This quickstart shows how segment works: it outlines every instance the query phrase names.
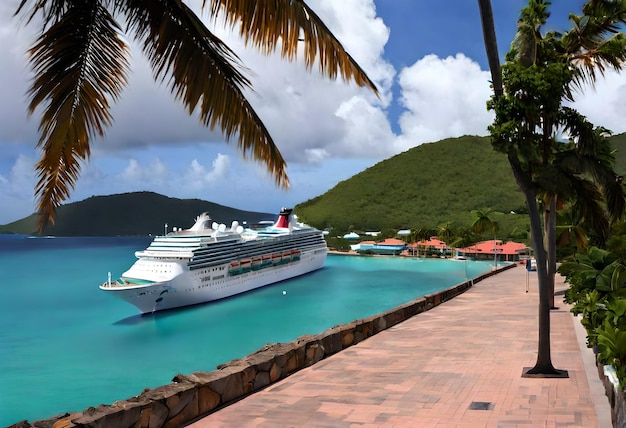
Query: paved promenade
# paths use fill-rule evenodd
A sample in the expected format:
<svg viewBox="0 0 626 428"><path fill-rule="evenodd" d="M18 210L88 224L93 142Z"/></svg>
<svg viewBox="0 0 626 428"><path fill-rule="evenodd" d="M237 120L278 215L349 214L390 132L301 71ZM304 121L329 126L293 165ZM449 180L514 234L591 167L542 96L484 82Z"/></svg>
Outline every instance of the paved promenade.
<svg viewBox="0 0 626 428"><path fill-rule="evenodd" d="M584 331L559 294L567 287L561 282L557 282L556 310L551 311L552 362L556 368L568 370L570 378L562 379L521 378L523 368L533 366L536 360L538 295L536 273L517 267L480 282L467 292L435 308L397 325L214 413L192 424L193 428L236 427L521 427L560 427L603 428L611 426L608 402L600 385L591 351L584 347ZM526 293L527 277L530 285Z"/></svg>

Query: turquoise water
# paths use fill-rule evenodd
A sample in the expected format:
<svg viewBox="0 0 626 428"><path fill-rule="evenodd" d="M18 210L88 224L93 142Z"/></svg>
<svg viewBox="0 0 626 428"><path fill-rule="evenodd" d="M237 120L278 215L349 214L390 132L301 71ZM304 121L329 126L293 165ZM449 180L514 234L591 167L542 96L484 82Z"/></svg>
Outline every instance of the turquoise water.
<svg viewBox="0 0 626 428"><path fill-rule="evenodd" d="M276 284L233 298L179 310L140 316L136 308L99 290L98 285L106 280L108 270L114 279L134 262L134 251L146 248L149 238L33 238L0 236L0 427L26 419L32 421L137 395L144 389L166 384L178 373L188 374L194 371L211 371L219 364L247 355L270 343L291 341L301 335L319 333L332 326L379 313L429 293L443 289L490 270L491 263L424 259L330 256L322 269L306 276Z"/></svg>

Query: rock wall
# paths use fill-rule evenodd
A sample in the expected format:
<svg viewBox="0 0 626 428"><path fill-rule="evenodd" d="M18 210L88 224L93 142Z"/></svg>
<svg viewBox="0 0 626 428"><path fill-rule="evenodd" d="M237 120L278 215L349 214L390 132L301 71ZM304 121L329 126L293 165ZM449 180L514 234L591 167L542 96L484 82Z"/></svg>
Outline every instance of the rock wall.
<svg viewBox="0 0 626 428"><path fill-rule="evenodd" d="M86 409L82 412L64 414L31 423L24 421L14 424L10 428L35 427L70 428L79 427L154 428L183 426L286 377L299 370L308 367L325 358L362 341L417 314L424 312L468 290L473 284L499 272L517 266L512 264L498 270L408 303L383 313L331 328L319 334L302 336L292 342L267 345L250 355L221 365L211 372L195 372L189 375L177 374L170 384L145 390L140 395L106 405Z"/></svg>
<svg viewBox="0 0 626 428"><path fill-rule="evenodd" d="M614 427L622 428L626 427L626 403L624 390L619 387L619 382L613 366L604 365L600 364L596 361L599 376L605 389L605 392L611 408L611 419Z"/></svg>

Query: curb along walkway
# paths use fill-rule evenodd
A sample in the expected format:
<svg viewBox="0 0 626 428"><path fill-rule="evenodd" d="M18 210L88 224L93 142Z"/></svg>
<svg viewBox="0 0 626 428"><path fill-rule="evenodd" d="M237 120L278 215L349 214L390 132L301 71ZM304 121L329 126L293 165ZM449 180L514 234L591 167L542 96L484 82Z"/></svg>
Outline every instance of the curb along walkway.
<svg viewBox="0 0 626 428"><path fill-rule="evenodd" d="M537 351L538 298L536 273L517 267L483 280L463 294L374 336L191 424L192 428L235 427L455 427L559 427L610 428L610 410L595 368L591 351L584 347L584 333L574 324L579 323L558 294L555 300L558 309L551 311L551 351L553 366L569 371L568 379L521 378L523 368L535 366ZM564 290L568 287L557 277L556 292ZM527 277L530 285L526 294Z"/></svg>

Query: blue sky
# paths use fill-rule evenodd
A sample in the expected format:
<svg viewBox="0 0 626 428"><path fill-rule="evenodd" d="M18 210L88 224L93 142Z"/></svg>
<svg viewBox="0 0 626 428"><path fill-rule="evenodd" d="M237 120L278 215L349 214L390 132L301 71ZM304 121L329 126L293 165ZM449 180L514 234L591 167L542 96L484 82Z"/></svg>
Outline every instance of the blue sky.
<svg viewBox="0 0 626 428"><path fill-rule="evenodd" d="M92 142L92 158L84 165L71 202L92 196L147 190L178 198L198 198L241 209L270 212L313 198L368 167L418 145L467 134L484 135L493 116L484 108L490 92L477 0L450 0L443 2L416 0L310 0L309 3L378 85L381 98L351 84L326 79L315 71L308 73L302 63L285 63L276 56L265 57L243 46L241 41L218 25L214 31L229 43L250 70L254 88L249 99L264 121L288 163L291 189L278 189L262 165L242 158L233 145L225 144L220 133L203 128L172 99L167 89L153 81L148 65L133 45L133 69L128 86L113 111L115 121L105 138ZM26 94L30 77L25 52L36 30L10 18L19 0L4 0L0 5L0 148L0 225L25 217L35 211L34 187L36 180L33 166L39 157L36 147L39 113L26 117ZM609 72L605 80L578 97L576 106L593 121L618 133L626 131L626 77ZM522 0L492 0L501 54L503 58L513 37ZM554 1L549 29L566 29L568 12L578 13L583 0Z"/></svg>

